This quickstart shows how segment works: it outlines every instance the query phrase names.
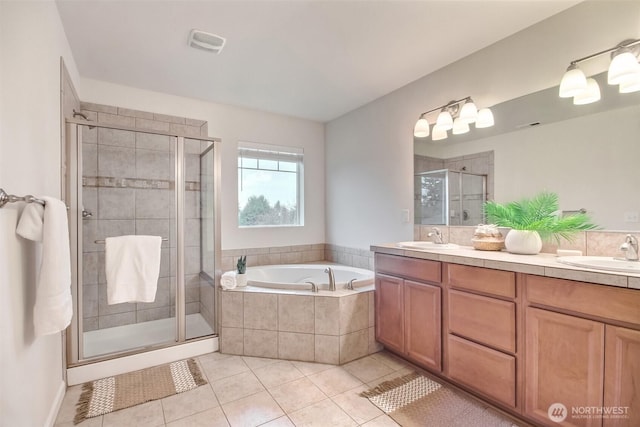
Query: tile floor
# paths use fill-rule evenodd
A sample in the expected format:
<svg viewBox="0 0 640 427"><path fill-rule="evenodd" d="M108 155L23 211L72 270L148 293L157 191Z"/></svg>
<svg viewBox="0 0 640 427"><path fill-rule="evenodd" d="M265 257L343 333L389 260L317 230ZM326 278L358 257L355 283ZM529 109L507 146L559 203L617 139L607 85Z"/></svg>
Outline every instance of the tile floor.
<svg viewBox="0 0 640 427"><path fill-rule="evenodd" d="M196 358L209 383L187 392L90 419L77 426L84 427L124 427L129 426L144 427L257 426L274 427L297 426L398 426L395 422L358 393L384 381L408 374L414 370L412 366L386 352L377 353L341 366L304 362L226 355L216 352ZM81 386L73 386L68 389L54 427L71 427ZM511 426L512 422L482 405L477 405L476 410L482 412L491 411L491 426ZM456 425L475 425L465 412L455 416ZM448 418L446 425L451 425L452 418Z"/></svg>

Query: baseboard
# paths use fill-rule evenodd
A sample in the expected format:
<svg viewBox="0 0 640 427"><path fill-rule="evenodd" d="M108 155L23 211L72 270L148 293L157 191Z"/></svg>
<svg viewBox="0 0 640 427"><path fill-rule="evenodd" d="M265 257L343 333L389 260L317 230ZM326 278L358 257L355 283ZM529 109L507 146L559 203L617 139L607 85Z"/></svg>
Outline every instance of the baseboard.
<svg viewBox="0 0 640 427"><path fill-rule="evenodd" d="M66 391L66 385L64 381L61 381L55 398L52 404L48 415L44 425L48 427L53 427L57 418L60 408L61 408Z"/></svg>
<svg viewBox="0 0 640 427"><path fill-rule="evenodd" d="M74 367L67 369L67 381L69 386L80 384L98 379L172 362L179 360L197 356L218 350L218 337L214 337L165 348L99 362Z"/></svg>

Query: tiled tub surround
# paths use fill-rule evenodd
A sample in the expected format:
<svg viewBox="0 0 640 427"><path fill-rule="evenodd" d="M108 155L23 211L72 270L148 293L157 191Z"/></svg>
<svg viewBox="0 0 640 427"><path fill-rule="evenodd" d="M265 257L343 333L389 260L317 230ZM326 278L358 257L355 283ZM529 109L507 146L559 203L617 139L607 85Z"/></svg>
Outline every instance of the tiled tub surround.
<svg viewBox="0 0 640 427"><path fill-rule="evenodd" d="M334 364L342 364L379 351L382 347L375 341L374 320L374 298L373 285L352 291L345 290L312 292L257 289L251 287L221 291L221 302L220 353L240 355Z"/></svg>
<svg viewBox="0 0 640 427"><path fill-rule="evenodd" d="M373 270L373 253L369 250L345 247L336 245L320 243L321 244L301 245L226 250L222 250L222 270L227 271L235 269L237 258L246 254L248 267L279 264L294 264L326 261L348 266Z"/></svg>
<svg viewBox="0 0 640 427"><path fill-rule="evenodd" d="M82 110L89 120L141 129L137 132L105 128L82 128L83 145L83 207L92 212L93 216L83 220L83 331L88 331L167 318L175 316L175 292L176 237L174 205L175 195L174 169L175 165L174 138L167 135L144 133L146 129L206 136L207 122L94 104L82 103ZM126 234L150 234L165 237L168 241L162 243L160 276L155 302L108 305L106 298L106 280L104 270L104 244L94 244L95 240ZM200 278L200 168L199 155L203 148L201 141L185 138L185 165L186 181L185 204L185 260L186 314L200 313L214 326L213 285Z"/></svg>

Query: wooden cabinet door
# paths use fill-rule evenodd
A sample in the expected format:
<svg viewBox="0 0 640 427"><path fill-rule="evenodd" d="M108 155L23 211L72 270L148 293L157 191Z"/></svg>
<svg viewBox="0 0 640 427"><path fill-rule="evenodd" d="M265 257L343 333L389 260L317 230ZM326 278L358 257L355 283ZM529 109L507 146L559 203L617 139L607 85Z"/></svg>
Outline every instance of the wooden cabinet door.
<svg viewBox="0 0 640 427"><path fill-rule="evenodd" d="M528 307L526 311L525 378L525 414L541 424L552 426L560 425L569 426L599 426L603 423L601 417L585 418L572 417L572 407L601 407L603 403L604 349L604 324L593 321L539 309ZM549 407L556 402L565 406L568 412L566 419L559 423L550 420L548 413Z"/></svg>
<svg viewBox="0 0 640 427"><path fill-rule="evenodd" d="M384 345L391 350L400 353L404 352L404 326L403 305L404 301L403 296L403 280L395 277L378 274L376 275L375 302L375 320L376 340Z"/></svg>
<svg viewBox="0 0 640 427"><path fill-rule="evenodd" d="M611 411L609 415L603 417L603 426L608 427L636 426L640 425L640 331L607 325L606 328L604 405L605 409Z"/></svg>
<svg viewBox="0 0 640 427"><path fill-rule="evenodd" d="M437 371L441 371L441 291L440 287L405 280L404 287L405 338L405 354L413 361L419 365Z"/></svg>

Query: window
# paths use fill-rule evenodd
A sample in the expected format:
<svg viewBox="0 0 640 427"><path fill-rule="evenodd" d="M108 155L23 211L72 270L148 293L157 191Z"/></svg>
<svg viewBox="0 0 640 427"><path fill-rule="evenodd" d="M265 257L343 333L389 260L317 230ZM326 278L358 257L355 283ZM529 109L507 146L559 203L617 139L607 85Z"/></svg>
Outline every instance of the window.
<svg viewBox="0 0 640 427"><path fill-rule="evenodd" d="M238 147L238 223L241 227L264 226L282 226L303 225L303 149L294 147L282 147L273 145L239 142Z"/></svg>

